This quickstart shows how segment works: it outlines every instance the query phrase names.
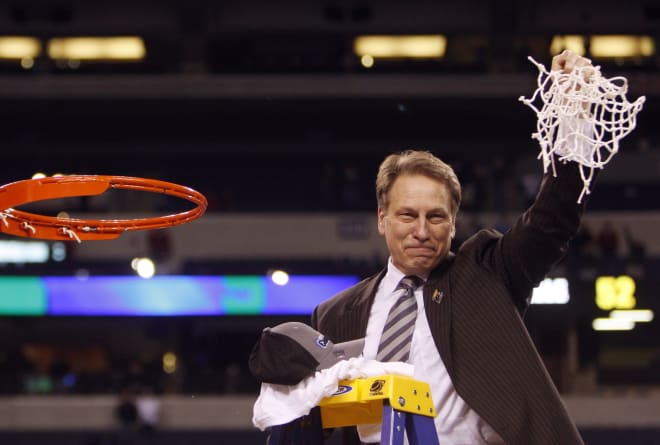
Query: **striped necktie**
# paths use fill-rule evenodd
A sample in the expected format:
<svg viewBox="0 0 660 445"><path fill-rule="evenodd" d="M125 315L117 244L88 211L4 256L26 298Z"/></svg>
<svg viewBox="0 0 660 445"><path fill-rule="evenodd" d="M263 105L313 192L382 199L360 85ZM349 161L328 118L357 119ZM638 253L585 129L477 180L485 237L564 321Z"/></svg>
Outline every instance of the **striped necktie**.
<svg viewBox="0 0 660 445"><path fill-rule="evenodd" d="M415 276L405 276L399 283L396 290L404 289L404 292L394 304L389 313L382 334L376 359L385 362L400 361L404 362L408 360L416 319L417 305L414 294L414 290L422 284L422 280Z"/></svg>

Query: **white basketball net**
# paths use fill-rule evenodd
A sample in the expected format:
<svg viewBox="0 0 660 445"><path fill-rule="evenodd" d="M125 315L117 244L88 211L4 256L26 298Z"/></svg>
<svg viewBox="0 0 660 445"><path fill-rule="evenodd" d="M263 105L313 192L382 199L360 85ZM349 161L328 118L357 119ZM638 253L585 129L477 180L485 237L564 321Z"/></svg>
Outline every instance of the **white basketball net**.
<svg viewBox="0 0 660 445"><path fill-rule="evenodd" d="M584 186L577 202L581 202L584 195L590 193L589 187L594 174L594 170L603 168L618 150L620 140L632 131L636 125L636 115L642 108L645 98L643 95L632 103L627 100L627 80L623 77L606 78L601 75L599 66L576 67L568 74L560 70L548 72L544 65L529 57L529 60L537 66L539 73L537 80L538 88L529 99L522 96L518 99L533 109L537 116L537 132L532 134L532 138L538 141L541 149L538 158L542 158L545 173L552 166L553 175L557 176L554 163L555 156L561 161L574 161L580 164L580 170Z"/></svg>

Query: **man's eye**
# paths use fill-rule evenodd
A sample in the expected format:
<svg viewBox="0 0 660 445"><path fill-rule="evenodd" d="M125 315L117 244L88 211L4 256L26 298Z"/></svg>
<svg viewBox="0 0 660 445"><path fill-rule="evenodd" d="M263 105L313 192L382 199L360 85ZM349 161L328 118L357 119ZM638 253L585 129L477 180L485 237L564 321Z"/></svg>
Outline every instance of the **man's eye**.
<svg viewBox="0 0 660 445"><path fill-rule="evenodd" d="M408 213L404 213L399 215L399 218L404 221L410 221L414 220L414 216L412 214Z"/></svg>
<svg viewBox="0 0 660 445"><path fill-rule="evenodd" d="M429 221L434 224L438 224L443 222L446 220L445 216L441 215L433 215L429 217Z"/></svg>

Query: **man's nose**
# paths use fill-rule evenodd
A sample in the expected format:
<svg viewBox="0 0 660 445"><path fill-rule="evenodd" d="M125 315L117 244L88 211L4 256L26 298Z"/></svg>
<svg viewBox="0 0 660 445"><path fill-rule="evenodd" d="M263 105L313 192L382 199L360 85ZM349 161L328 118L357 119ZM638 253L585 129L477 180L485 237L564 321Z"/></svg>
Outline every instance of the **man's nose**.
<svg viewBox="0 0 660 445"><path fill-rule="evenodd" d="M414 230L414 236L420 239L426 239L429 237L428 224L427 219L419 216L416 220Z"/></svg>

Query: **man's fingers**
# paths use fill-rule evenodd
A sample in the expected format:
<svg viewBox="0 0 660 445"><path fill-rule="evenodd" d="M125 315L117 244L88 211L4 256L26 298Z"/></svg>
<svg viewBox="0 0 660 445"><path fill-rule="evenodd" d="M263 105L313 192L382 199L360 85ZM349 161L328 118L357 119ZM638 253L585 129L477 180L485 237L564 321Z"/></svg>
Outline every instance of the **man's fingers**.
<svg viewBox="0 0 660 445"><path fill-rule="evenodd" d="M566 70L568 65L572 71L572 65L571 58L576 54L572 51L567 49L557 55L553 58L552 63L551 70Z"/></svg>
<svg viewBox="0 0 660 445"><path fill-rule="evenodd" d="M585 65L585 67L583 71L583 76L585 81L588 82L591 80L595 73L595 69L590 65Z"/></svg>
<svg viewBox="0 0 660 445"><path fill-rule="evenodd" d="M563 68L566 73L568 73L572 72L575 67L579 65L578 64L580 60L580 56L574 52L572 51L566 50L566 61Z"/></svg>
<svg viewBox="0 0 660 445"><path fill-rule="evenodd" d="M564 67L565 62L566 58L566 54L567 50L564 50L563 52L553 57L551 66L551 70L553 71L562 70Z"/></svg>
<svg viewBox="0 0 660 445"><path fill-rule="evenodd" d="M560 70L568 74L578 67L588 67L592 66L591 60L581 56L571 50L567 49L554 57L552 61L551 70ZM586 78L590 78L593 73L593 69L585 69Z"/></svg>

